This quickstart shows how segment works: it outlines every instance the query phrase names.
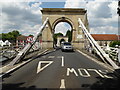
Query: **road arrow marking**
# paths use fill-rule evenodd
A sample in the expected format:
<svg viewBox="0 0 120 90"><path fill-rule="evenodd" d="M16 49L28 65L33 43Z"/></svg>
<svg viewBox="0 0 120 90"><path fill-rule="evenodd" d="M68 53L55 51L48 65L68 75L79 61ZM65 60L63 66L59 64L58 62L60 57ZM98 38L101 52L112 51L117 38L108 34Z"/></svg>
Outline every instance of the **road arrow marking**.
<svg viewBox="0 0 120 90"><path fill-rule="evenodd" d="M52 61L41 61L38 63L37 72L38 73L47 67L54 62ZM45 66L41 67L41 64L47 64Z"/></svg>

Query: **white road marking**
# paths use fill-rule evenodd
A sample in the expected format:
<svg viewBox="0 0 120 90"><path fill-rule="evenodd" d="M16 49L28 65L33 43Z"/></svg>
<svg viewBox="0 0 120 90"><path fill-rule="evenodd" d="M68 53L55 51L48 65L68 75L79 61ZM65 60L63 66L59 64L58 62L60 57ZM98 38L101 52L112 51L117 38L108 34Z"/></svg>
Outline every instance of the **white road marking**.
<svg viewBox="0 0 120 90"><path fill-rule="evenodd" d="M61 58L62 62L61 66L64 67L64 57L62 55L62 60Z"/></svg>
<svg viewBox="0 0 120 90"><path fill-rule="evenodd" d="M22 63L18 65L4 73L0 75L0 77L4 76L5 74L9 73L18 68L22 66L23 65L24 65L34 59L29 59L29 60ZM42 54L47 51L49 50L47 49L41 52L42 53L37 54L38 56ZM54 51L55 51L55 50L54 49ZM8 65L9 67L9 64ZM2 66L2 68L3 68L3 67Z"/></svg>
<svg viewBox="0 0 120 90"><path fill-rule="evenodd" d="M62 56L57 56L57 58L62 58Z"/></svg>
<svg viewBox="0 0 120 90"><path fill-rule="evenodd" d="M103 78L105 77L100 73L100 72L95 69L86 69L89 71L93 71L97 73L97 74Z"/></svg>
<svg viewBox="0 0 120 90"><path fill-rule="evenodd" d="M41 61L38 63L37 72L38 73L47 67L54 62L52 61ZM46 64L46 65L41 68L41 64Z"/></svg>
<svg viewBox="0 0 120 90"><path fill-rule="evenodd" d="M104 74L105 74L104 77L108 78L112 78L114 77L110 76L107 75L108 71L107 70L103 71L101 70L97 70L100 72Z"/></svg>
<svg viewBox="0 0 120 90"><path fill-rule="evenodd" d="M104 74L107 74L108 72L108 70L97 70L100 72Z"/></svg>
<svg viewBox="0 0 120 90"><path fill-rule="evenodd" d="M105 64L99 61L94 58L91 57L84 53L79 50L75 50L77 51L91 60L102 66L103 66L108 69L112 71L114 71L114 69L108 65Z"/></svg>
<svg viewBox="0 0 120 90"><path fill-rule="evenodd" d="M78 70L81 76L86 77L90 77L90 75L86 69L80 68ZM87 75L83 75L82 72L83 70L86 74Z"/></svg>
<svg viewBox="0 0 120 90"><path fill-rule="evenodd" d="M27 61L22 63L11 69L4 73L5 74L0 75L0 77L1 77L6 74L9 73L14 70L27 63L31 61L33 59L31 59ZM9 64L3 67L7 67L8 66L9 68Z"/></svg>
<svg viewBox="0 0 120 90"><path fill-rule="evenodd" d="M55 56L50 56L47 58L55 58Z"/></svg>
<svg viewBox="0 0 120 90"><path fill-rule="evenodd" d="M78 68L79 76L78 74L74 68L67 68L67 76L70 76L71 73L75 74L75 76L89 77L93 76L89 74L91 73L89 72L94 72L100 76L100 77L105 78L115 78L115 76L111 76L107 75L108 71L109 70L103 70L105 71L102 70L90 69Z"/></svg>
<svg viewBox="0 0 120 90"><path fill-rule="evenodd" d="M71 71L71 73L75 72L74 73L77 77L78 75L74 68L69 69L71 68L67 68L67 76L69 76Z"/></svg>
<svg viewBox="0 0 120 90"><path fill-rule="evenodd" d="M65 88L65 80L63 79L61 79L61 84L60 88Z"/></svg>
<svg viewBox="0 0 120 90"><path fill-rule="evenodd" d="M42 58L46 58L46 56L42 56Z"/></svg>

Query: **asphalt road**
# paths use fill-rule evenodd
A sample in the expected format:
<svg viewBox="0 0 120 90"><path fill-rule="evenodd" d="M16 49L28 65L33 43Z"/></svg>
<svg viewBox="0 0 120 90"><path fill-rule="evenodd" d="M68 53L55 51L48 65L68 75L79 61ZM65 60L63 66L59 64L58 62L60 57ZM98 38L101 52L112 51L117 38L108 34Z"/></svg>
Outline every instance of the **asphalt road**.
<svg viewBox="0 0 120 90"><path fill-rule="evenodd" d="M2 90L46 90L50 89L51 90L63 88L62 89L73 89L81 90L85 89L90 90L102 90L102 89L106 90L110 90L110 88L116 88L117 86L118 85L116 80L117 78L114 73L114 72L107 68L98 64L95 62L84 56L78 52L77 51L73 52L62 52L61 50L57 50L57 51L46 54L35 59L27 64L23 66L17 70L11 73L6 75L2 80Z"/></svg>

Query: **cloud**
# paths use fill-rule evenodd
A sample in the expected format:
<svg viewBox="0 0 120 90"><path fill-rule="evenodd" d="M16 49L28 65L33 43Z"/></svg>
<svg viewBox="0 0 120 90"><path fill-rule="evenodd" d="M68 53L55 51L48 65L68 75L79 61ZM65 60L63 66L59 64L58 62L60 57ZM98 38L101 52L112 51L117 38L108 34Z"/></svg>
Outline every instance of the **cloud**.
<svg viewBox="0 0 120 90"><path fill-rule="evenodd" d="M64 7L67 8L72 8L70 7L75 8L84 8L86 5L86 1L84 0L79 1L81 0L75 0L75 2L72 0L66 0Z"/></svg>
<svg viewBox="0 0 120 90"><path fill-rule="evenodd" d="M87 10L87 14L90 27L91 32L94 33L104 33L108 34L112 33L117 34L118 30L117 32L118 28L117 30L118 26L118 22L117 7L118 3L117 1L101 0L97 0L85 2L87 1L85 0L80 1L78 0L80 2L75 3L71 1L70 3L69 0L66 0L65 6L63 7L68 8L85 8Z"/></svg>
<svg viewBox="0 0 120 90"><path fill-rule="evenodd" d="M40 6L42 3L38 0L36 2L32 2L30 6L30 2L16 2L18 1L10 2L0 2L0 7L2 11L2 13L0 14L2 26L2 32L8 32L14 30L18 30L23 34L25 35L34 34L38 32L40 27L42 23L42 15L40 11L41 7ZM113 33L117 34L118 23L117 6L117 1L111 1L111 2L108 0L98 0L85 2L89 0L66 0L64 8L85 8L87 9L88 17L89 22L91 31L93 33L109 33L113 32ZM64 29L69 29L69 26L64 25L66 24L61 24L56 27L59 32L59 30L62 31L64 34L66 30ZM109 30L108 27L111 27ZM5 0L7 1L9 0Z"/></svg>
<svg viewBox="0 0 120 90"><path fill-rule="evenodd" d="M88 17L90 26L92 29L92 33L98 33L96 32L100 33L104 33L109 34L112 32L114 34L118 34L117 31L118 33L117 29L118 31L117 27L118 29L118 17L116 9L117 11L117 1L113 1L111 2L89 2L89 4L87 4L88 13ZM103 8L103 11L102 9L98 12L97 10L101 7L106 7L108 8ZM93 5L94 3L94 8L91 9L90 7L92 7L89 5ZM111 27L113 28L110 28L114 30L111 30L107 28L106 29L106 25L107 27ZM102 13L101 16L97 14L100 14L101 13ZM102 30L100 30L101 28L99 27L102 27Z"/></svg>
<svg viewBox="0 0 120 90"><path fill-rule="evenodd" d="M38 31L41 25L41 15L39 5L42 3L34 3L31 7L28 2L8 2L6 3L0 3L0 4L2 7L2 31L3 33L12 31L13 30L19 30L20 32L21 33L25 35L34 34L36 33L33 31Z"/></svg>
<svg viewBox="0 0 120 90"><path fill-rule="evenodd" d="M55 28L55 33L59 33L59 32L64 34L65 35L67 34L65 33L69 30L71 30L71 26L67 23L65 22L61 22L57 24Z"/></svg>
<svg viewBox="0 0 120 90"><path fill-rule="evenodd" d="M95 2L95 4L97 4L97 5L94 5L95 7L94 7L94 15L96 18L110 18L111 17L111 12L110 12L110 9L108 5L110 4L110 2ZM97 3L98 3L98 4ZM92 7L91 7L92 8Z"/></svg>
<svg viewBox="0 0 120 90"><path fill-rule="evenodd" d="M103 27L99 27L91 28L90 33L93 34L107 34L105 33L109 34L113 34L118 33L118 28L117 28L110 26L105 26Z"/></svg>

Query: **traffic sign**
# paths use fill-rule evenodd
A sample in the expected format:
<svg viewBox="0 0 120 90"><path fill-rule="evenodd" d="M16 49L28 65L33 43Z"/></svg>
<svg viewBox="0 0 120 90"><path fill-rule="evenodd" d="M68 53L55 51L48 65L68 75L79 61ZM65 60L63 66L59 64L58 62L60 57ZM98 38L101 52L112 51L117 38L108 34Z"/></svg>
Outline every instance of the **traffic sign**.
<svg viewBox="0 0 120 90"><path fill-rule="evenodd" d="M27 38L27 42L32 43L33 41L33 37L29 36Z"/></svg>

